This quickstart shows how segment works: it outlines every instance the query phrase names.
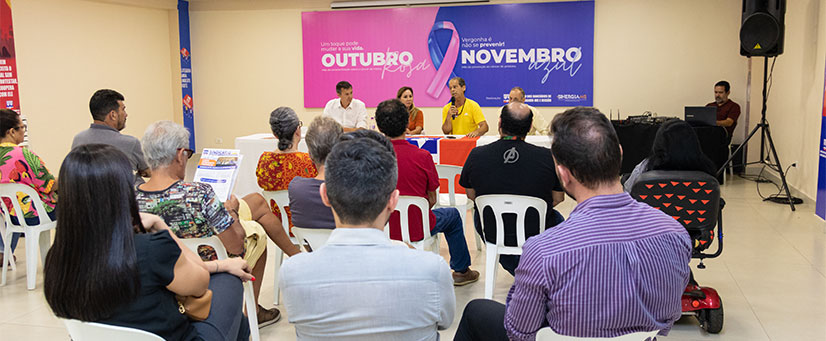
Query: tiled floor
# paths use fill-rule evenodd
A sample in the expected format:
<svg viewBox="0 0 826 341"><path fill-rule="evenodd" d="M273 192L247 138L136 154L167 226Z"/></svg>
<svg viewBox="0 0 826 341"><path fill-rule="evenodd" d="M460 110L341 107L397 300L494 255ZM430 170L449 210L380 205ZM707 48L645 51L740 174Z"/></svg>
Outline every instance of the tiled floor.
<svg viewBox="0 0 826 341"><path fill-rule="evenodd" d="M685 317L676 324L669 336L660 340L826 340L826 238L826 224L814 215L814 203L808 201L792 213L788 206L761 201L755 190L755 184L735 177L722 187L727 204L724 213L725 248L721 258L706 261L707 269L694 269L695 276L701 284L716 288L724 301L725 313L725 325L721 334L711 335L701 331L694 317ZM0 289L0 340L68 340L68 336L61 323L51 313L43 297L43 284L42 271L38 272L37 289L27 292L25 284L25 253L22 247L15 253L18 257L18 270L9 274L9 283ZM476 283L456 289L457 315L450 329L441 332L442 339L451 340L460 317L462 309L469 300L483 296L484 284L482 280ZM284 316L282 322L261 329L262 340L295 340L294 330ZM504 271L500 271L496 281L495 300L503 301L513 279ZM485 274L484 253L476 251L472 232L468 228L467 236L474 268ZM273 303L273 272L270 268L265 277L261 301L266 307ZM558 208L566 217L575 203L569 198ZM441 255L448 257L447 248L442 237Z"/></svg>

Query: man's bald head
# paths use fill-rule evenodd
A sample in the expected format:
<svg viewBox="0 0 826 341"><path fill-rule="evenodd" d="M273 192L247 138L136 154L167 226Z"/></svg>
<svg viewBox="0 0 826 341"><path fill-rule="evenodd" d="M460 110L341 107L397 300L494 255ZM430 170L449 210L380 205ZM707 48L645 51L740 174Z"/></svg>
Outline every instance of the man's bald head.
<svg viewBox="0 0 826 341"><path fill-rule="evenodd" d="M521 137L525 137L530 130L533 118L533 114L529 107L522 103L514 102L506 105L502 108L500 116L500 127L502 134L507 135Z"/></svg>

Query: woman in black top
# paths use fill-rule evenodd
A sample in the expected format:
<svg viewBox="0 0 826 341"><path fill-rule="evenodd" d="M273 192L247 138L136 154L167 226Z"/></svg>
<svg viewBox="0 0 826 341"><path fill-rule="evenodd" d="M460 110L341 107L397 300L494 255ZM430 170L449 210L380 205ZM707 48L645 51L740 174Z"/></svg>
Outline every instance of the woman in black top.
<svg viewBox="0 0 826 341"><path fill-rule="evenodd" d="M169 340L238 340L248 339L249 329L241 310L243 290L241 281L251 279L246 262L238 258L206 262L180 243L160 218L153 215L139 214L132 185L133 176L127 156L109 145L92 145L79 146L68 154L61 167L59 190L61 197L55 240L44 265L44 292L48 303L57 317L109 324L145 330ZM192 322L179 311L175 295L202 296L208 288L214 292L209 318L201 322Z"/></svg>
<svg viewBox="0 0 826 341"><path fill-rule="evenodd" d="M714 163L703 153L697 136L692 127L684 121L674 118L663 123L656 133L652 148L651 155L636 166L624 184L625 191L629 192L642 173L653 170L668 170L697 171L704 172L716 178L716 171Z"/></svg>

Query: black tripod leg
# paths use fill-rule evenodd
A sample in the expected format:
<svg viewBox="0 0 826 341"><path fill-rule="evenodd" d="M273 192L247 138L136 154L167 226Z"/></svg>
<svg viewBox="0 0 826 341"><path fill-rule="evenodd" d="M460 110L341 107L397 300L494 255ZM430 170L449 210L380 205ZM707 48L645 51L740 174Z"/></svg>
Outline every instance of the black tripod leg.
<svg viewBox="0 0 826 341"><path fill-rule="evenodd" d="M717 171L715 175L719 177L725 169L727 165L731 162L738 152L746 146L748 142L762 125L763 124L759 124L755 126L755 127L744 141L736 148L734 152L732 152L730 156L723 164L721 168ZM762 154L761 157L762 160Z"/></svg>
<svg viewBox="0 0 826 341"><path fill-rule="evenodd" d="M765 134L768 140L770 149L775 160L777 164L778 170L782 183L783 188L785 188L786 195L789 201L790 206L792 211L795 211L795 208L786 179L785 174L779 159L777 155L776 151L770 131L768 124L765 128Z"/></svg>

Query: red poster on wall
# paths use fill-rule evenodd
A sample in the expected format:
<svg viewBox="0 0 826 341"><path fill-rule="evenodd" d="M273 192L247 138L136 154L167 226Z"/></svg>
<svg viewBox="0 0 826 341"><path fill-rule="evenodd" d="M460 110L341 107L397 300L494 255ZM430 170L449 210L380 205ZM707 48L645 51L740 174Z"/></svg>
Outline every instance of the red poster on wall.
<svg viewBox="0 0 826 341"><path fill-rule="evenodd" d="M12 109L19 112L20 108L17 79L16 59L11 9L9 0L0 0L0 108Z"/></svg>

